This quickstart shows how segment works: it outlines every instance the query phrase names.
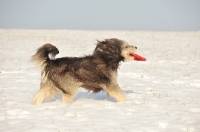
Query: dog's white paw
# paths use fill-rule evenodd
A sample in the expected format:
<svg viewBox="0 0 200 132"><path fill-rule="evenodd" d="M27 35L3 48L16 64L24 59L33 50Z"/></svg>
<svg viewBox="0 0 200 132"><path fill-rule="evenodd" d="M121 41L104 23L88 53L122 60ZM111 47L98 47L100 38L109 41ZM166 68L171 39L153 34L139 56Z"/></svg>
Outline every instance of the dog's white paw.
<svg viewBox="0 0 200 132"><path fill-rule="evenodd" d="M126 100L126 96L124 92L120 91L121 92L112 92L108 93L108 95L113 97L117 102L125 102Z"/></svg>
<svg viewBox="0 0 200 132"><path fill-rule="evenodd" d="M65 103L70 103L68 104L72 103L73 103L73 102L72 98L65 96L64 95L62 101Z"/></svg>
<svg viewBox="0 0 200 132"><path fill-rule="evenodd" d="M37 105L41 104L42 103L44 99L40 96L39 97L37 93L33 98L32 100L32 104Z"/></svg>
<svg viewBox="0 0 200 132"><path fill-rule="evenodd" d="M39 100L40 99L35 98L32 100L32 104L37 105L41 104L43 102Z"/></svg>
<svg viewBox="0 0 200 132"><path fill-rule="evenodd" d="M123 95L118 96L116 99L117 102L125 102L126 101L126 97L124 93Z"/></svg>

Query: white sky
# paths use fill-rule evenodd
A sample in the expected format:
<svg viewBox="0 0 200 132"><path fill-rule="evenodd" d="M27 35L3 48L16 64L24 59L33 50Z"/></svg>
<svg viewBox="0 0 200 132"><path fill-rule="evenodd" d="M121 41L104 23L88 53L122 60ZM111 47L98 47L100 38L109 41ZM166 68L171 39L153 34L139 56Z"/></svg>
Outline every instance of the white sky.
<svg viewBox="0 0 200 132"><path fill-rule="evenodd" d="M178 31L188 31L193 30L195 31L200 30L200 0L133 0L67 0L5 0L0 0L0 28L13 28L36 29L66 29L89 30L155 30Z"/></svg>

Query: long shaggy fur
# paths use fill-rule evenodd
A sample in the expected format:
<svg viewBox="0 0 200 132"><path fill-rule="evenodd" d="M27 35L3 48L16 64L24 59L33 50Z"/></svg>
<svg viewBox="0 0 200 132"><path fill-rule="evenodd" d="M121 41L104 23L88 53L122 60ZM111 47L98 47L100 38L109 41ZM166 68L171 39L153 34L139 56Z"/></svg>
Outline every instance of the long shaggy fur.
<svg viewBox="0 0 200 132"><path fill-rule="evenodd" d="M81 57L67 57L59 58L55 59L55 56L59 53L58 49L54 46L50 44L46 44L39 48L36 54L32 56L32 60L38 66L42 69L40 89L33 98L33 104L40 104L46 99L52 97L59 92L63 95L63 102L70 103L73 99L77 92L79 87L83 87L89 91L94 91L92 92L97 93L103 90L107 92L109 96L111 96L117 100L115 101L122 102L126 100L124 92L120 89L117 80L117 70L121 61L126 61L134 59L129 53L135 51L136 47L128 45L128 43L118 39L107 39L104 41L98 41L97 45L92 55Z"/></svg>

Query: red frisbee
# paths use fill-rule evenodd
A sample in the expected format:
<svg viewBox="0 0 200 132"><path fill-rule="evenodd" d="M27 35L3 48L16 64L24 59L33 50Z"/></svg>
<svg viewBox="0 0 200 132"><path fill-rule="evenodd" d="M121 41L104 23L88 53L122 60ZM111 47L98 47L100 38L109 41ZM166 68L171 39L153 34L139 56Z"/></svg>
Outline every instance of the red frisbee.
<svg viewBox="0 0 200 132"><path fill-rule="evenodd" d="M130 55L134 56L134 60L141 61L146 61L146 58L140 56L136 54L131 52Z"/></svg>

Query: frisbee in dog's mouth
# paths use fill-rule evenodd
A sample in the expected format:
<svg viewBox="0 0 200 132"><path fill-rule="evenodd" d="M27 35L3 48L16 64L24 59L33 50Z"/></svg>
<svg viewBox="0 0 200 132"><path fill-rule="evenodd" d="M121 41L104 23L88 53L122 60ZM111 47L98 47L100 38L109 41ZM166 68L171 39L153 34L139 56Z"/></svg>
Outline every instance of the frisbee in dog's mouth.
<svg viewBox="0 0 200 132"><path fill-rule="evenodd" d="M140 56L132 52L131 52L128 54L134 57L134 60L141 61L146 61L146 58Z"/></svg>

